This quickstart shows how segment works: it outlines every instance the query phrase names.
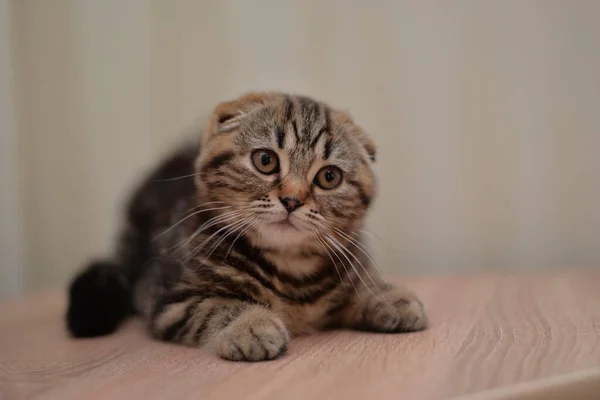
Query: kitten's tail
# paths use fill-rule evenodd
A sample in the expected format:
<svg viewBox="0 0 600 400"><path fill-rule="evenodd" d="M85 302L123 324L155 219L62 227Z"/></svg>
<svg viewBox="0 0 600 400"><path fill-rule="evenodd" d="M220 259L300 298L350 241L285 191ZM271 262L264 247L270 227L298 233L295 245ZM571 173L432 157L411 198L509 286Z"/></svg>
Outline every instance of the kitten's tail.
<svg viewBox="0 0 600 400"><path fill-rule="evenodd" d="M69 288L69 293L67 317L67 327L73 337L93 337L107 335L115 331L118 326L129 316L133 314L131 286L125 273L125 268L113 262L107 261L97 261L88 265L86 269L74 278Z"/></svg>

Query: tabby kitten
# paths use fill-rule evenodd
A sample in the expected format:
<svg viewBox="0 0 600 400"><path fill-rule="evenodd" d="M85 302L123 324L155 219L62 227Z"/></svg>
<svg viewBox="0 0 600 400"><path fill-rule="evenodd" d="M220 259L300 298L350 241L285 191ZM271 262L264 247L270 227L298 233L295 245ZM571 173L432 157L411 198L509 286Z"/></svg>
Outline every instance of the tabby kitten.
<svg viewBox="0 0 600 400"><path fill-rule="evenodd" d="M375 145L348 115L309 98L275 93L254 93L217 106L204 133L201 146L188 146L163 163L135 193L128 207L127 224L114 260L93 263L72 281L67 319L69 331L76 337L88 337L110 334L128 316L135 313L142 315L155 338L194 346L204 346L226 359L253 361L273 359L285 352L291 337L333 327L348 328L382 332L405 332L423 330L428 324L421 301L407 289L385 283L375 270L359 234L376 189L372 167L375 157Z"/></svg>

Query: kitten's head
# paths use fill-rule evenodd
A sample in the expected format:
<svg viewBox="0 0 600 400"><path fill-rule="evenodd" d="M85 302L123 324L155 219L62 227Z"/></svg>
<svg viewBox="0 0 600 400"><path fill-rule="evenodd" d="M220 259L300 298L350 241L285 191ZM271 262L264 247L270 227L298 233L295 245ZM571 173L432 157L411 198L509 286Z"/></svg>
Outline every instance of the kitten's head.
<svg viewBox="0 0 600 400"><path fill-rule="evenodd" d="M197 162L197 184L204 200L219 208L225 222L235 234L243 233L256 245L281 250L317 248L323 239L339 230L350 234L360 227L375 192L375 181L371 166L375 156L374 144L361 128L356 125L348 115L309 98L272 93L252 93L233 101L220 104L215 110L204 134L201 152Z"/></svg>

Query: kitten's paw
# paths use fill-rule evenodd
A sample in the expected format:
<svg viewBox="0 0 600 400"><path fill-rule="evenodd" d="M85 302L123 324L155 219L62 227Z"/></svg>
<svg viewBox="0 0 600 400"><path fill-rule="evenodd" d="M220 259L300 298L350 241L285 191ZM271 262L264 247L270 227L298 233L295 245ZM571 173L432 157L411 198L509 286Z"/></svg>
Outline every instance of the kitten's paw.
<svg viewBox="0 0 600 400"><path fill-rule="evenodd" d="M424 309L423 305L416 295L402 288L394 288L382 294L370 297L366 306L363 311L363 319L366 329L382 332L413 332L425 329L428 325L428 318Z"/></svg>
<svg viewBox="0 0 600 400"><path fill-rule="evenodd" d="M257 305L247 310L226 328L217 335L216 342L216 349L218 354L225 359L237 361L260 361L273 359L286 352L290 336L283 322L272 312Z"/></svg>

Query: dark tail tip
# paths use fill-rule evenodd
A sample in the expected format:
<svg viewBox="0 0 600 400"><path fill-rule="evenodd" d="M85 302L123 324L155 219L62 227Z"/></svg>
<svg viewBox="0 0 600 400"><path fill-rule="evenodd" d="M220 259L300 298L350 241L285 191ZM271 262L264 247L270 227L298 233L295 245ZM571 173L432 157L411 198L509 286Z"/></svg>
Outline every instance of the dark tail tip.
<svg viewBox="0 0 600 400"><path fill-rule="evenodd" d="M67 314L67 327L73 337L93 337L106 335L114 332L121 323L132 313L131 292L122 268L114 263L101 261L92 263L71 282L69 290L69 302Z"/></svg>

